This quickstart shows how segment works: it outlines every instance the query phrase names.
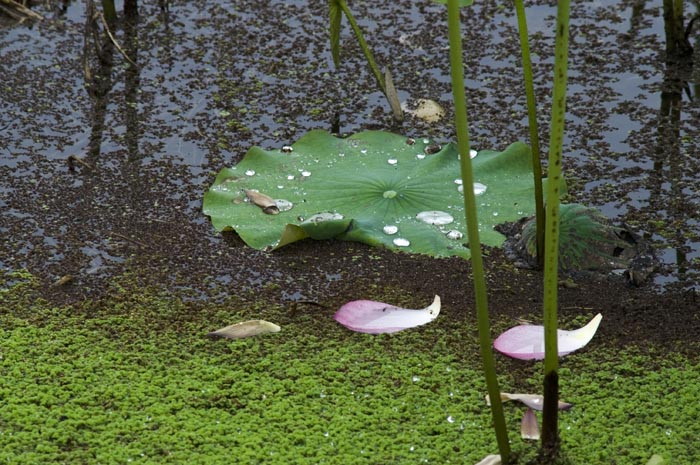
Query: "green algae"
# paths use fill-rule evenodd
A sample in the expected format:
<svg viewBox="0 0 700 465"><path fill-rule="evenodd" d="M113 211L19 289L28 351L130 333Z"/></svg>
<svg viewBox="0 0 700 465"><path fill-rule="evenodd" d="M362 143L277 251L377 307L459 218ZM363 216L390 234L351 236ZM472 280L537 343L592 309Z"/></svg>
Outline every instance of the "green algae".
<svg viewBox="0 0 700 465"><path fill-rule="evenodd" d="M70 306L52 306L40 297L38 285L29 274L4 275L0 301L2 324L0 328L0 463L15 464L72 463L406 463L475 463L495 449L473 328L450 320L450 309L425 328L392 335L371 336L349 332L332 321L332 309L289 315L289 310L271 303L250 304L235 296L218 304L186 301L162 289L137 287L128 277L116 278L106 298ZM562 397L576 406L561 416L563 448L573 463L638 464L656 453L683 463L700 462L696 446L700 433L697 425L700 370L698 363L681 356L629 349L619 350L594 340L593 347L566 359L561 369ZM259 316L282 325L281 333L236 341L208 339L205 333L225 324ZM541 364L513 364L500 358L499 372L508 391L540 390ZM523 443L516 436L523 409L511 404L505 408L514 446L523 463L536 452L537 443ZM520 370L518 374L505 371L510 366Z"/></svg>

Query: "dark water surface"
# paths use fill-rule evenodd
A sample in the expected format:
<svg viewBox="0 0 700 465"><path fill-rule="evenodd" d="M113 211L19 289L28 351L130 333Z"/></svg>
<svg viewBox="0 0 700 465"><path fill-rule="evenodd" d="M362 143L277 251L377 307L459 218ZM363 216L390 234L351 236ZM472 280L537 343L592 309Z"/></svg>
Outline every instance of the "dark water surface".
<svg viewBox="0 0 700 465"><path fill-rule="evenodd" d="M240 1L173 1L165 12L154 2L142 2L138 21L131 24L122 18L113 28L116 39L135 67L103 36L104 25L97 21L91 31L84 2L68 2L65 11L34 7L46 18L44 22L17 24L5 18L0 24L0 266L11 269L27 268L44 275L107 273L132 255L115 237L137 245L140 237L167 237L196 249L218 240L201 211L201 197L219 169L237 162L250 146L279 147L293 142L310 129L330 128L334 113L339 112L342 134L370 128L392 130L414 136L428 135L443 141L453 140L445 8L430 1L392 3L352 2L351 6L380 65L390 65L401 98L418 97L437 99L448 109L448 118L435 125L409 119L397 128L346 26L343 36L343 65L334 71L327 41L325 2ZM694 68L688 59L680 66L667 65L662 2L603 1L576 2L572 8L566 162L571 200L598 206L608 215L631 225L655 243L664 264L656 282L667 286L698 289L700 259L700 23L689 38L694 47ZM475 147L501 149L516 140L528 140L515 15L506 5L490 2L464 10L465 56L472 142ZM546 144L555 6L539 2L527 4L539 103L542 140ZM251 269L247 281L256 282L259 272ZM246 249L252 263L262 254ZM84 161L69 167L68 157Z"/></svg>

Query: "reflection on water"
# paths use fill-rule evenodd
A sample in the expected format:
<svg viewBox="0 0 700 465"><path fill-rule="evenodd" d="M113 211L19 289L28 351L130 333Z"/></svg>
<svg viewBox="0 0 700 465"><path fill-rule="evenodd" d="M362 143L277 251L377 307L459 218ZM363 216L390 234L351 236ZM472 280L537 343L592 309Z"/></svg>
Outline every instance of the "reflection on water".
<svg viewBox="0 0 700 465"><path fill-rule="evenodd" d="M46 19L36 23L0 22L0 81L3 85L0 107L0 233L9 238L0 244L0 266L16 267L77 256L83 270L94 269L96 255L105 267L119 255L108 245L110 231L130 237L127 224L165 224L173 220L207 226L199 211L201 194L217 170L238 160L252 144L276 148L291 143L309 129L333 127L345 133L394 125L382 97L375 93L359 52L351 49L340 70L334 70L327 43L325 17L314 2L235 2L235 8L222 1L161 2L141 2L138 17L123 1L117 20L110 28L117 45L107 36L105 23L90 10L92 2L47 2L35 6ZM607 0L572 4L570 85L566 164L573 200L599 206L610 216L623 220L655 241L669 270L661 281L696 287L700 270L700 195L697 176L700 171L700 19L685 36L692 11L665 13L661 2ZM465 56L473 144L500 149L517 139L527 140L525 100L520 80L518 40L514 13L490 4L477 5L466 19ZM443 6L435 4L398 8L395 4L369 2L353 10L381 64L390 63L400 96L451 102ZM546 132L555 7L541 0L527 6L542 131ZM400 129L408 135L429 134L439 142L454 139L449 115L441 127L410 120ZM70 242L77 241L94 252L83 253ZM68 159L85 161L69 170Z"/></svg>

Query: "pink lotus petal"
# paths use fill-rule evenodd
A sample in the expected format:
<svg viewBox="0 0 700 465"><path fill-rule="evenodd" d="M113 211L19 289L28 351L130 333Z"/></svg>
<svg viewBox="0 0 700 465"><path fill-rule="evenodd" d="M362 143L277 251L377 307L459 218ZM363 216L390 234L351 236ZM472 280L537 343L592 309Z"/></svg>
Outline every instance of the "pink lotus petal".
<svg viewBox="0 0 700 465"><path fill-rule="evenodd" d="M494 342L494 348L500 352L511 357L525 360L544 359L544 327L537 325L521 325L512 328L500 335ZM602 314L597 314L587 325L577 330L570 331L562 330L557 330L558 340L558 355L563 356L581 348L588 344L597 330L602 318Z"/></svg>
<svg viewBox="0 0 700 465"><path fill-rule="evenodd" d="M502 401L506 401L513 400L522 402L526 406L535 410L541 411L543 408L543 395L531 394L509 393L501 392L500 395ZM558 410L569 410L573 405L573 404L561 401L558 401ZM490 406L490 399L488 395L485 396L486 404Z"/></svg>
<svg viewBox="0 0 700 465"><path fill-rule="evenodd" d="M334 315L334 319L352 331L375 334L384 333L391 333L418 326L431 322L438 316L441 304L439 296L436 295L434 301L429 307L420 310L406 309L389 305L381 302L365 300L352 301L342 306Z"/></svg>
<svg viewBox="0 0 700 465"><path fill-rule="evenodd" d="M536 440L540 439L540 432L537 418L534 412L531 408L528 408L525 413L522 420L521 425L521 437L524 439Z"/></svg>
<svg viewBox="0 0 700 465"><path fill-rule="evenodd" d="M501 465L502 461L500 455L493 455L493 454L487 456L475 465Z"/></svg>

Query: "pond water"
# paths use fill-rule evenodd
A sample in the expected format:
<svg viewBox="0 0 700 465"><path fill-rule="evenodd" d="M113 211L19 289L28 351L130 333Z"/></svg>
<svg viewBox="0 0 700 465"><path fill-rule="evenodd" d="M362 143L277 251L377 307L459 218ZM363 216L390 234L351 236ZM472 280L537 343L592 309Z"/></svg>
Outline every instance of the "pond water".
<svg viewBox="0 0 700 465"><path fill-rule="evenodd" d="M391 130L415 137L429 135L440 142L454 140L444 7L428 1L391 3L353 2L352 8L380 65L390 65L401 98L431 98L448 108L446 120L432 124L410 119L397 126L381 93L377 90L346 24L342 37L342 66L334 70L328 47L325 3L302 1L197 1L143 2L137 23L119 22L113 29L119 49L106 40L102 21L90 21L85 2L63 2L60 6L34 5L45 21L18 23L5 17L0 24L0 180L0 266L14 269L31 265L59 268L71 260L84 272L97 272L128 258L104 239L118 226L165 222L196 225L209 232L208 220L201 214L201 197L221 167L235 163L253 144L269 148L289 145L310 129L331 128L338 115L343 135L370 128ZM698 289L700 259L700 23L690 35L695 65L671 66L665 62L665 33L661 1L578 1L572 7L569 92L565 165L571 200L596 206L609 216L629 224L654 243L664 264L656 282L665 286ZM477 148L502 149L516 140L527 140L528 132L515 17L506 4L491 4L464 9L465 57L472 143ZM527 6L540 115L540 133L546 147L555 6L549 2L529 2ZM218 240L213 233L197 236L203 242Z"/></svg>

